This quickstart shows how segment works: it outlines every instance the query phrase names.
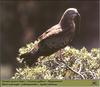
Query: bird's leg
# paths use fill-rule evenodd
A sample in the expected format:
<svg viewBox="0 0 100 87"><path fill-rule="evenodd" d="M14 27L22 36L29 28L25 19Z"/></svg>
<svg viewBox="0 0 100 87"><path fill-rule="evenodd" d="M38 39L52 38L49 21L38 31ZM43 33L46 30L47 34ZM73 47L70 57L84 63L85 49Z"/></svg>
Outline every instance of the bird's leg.
<svg viewBox="0 0 100 87"><path fill-rule="evenodd" d="M62 52L62 48L60 51L60 57L62 60L63 57Z"/></svg>
<svg viewBox="0 0 100 87"><path fill-rule="evenodd" d="M62 55L62 50L59 50L56 54L56 58L58 61L62 60L63 56Z"/></svg>
<svg viewBox="0 0 100 87"><path fill-rule="evenodd" d="M58 58L62 59L63 57L62 53L62 49L61 49L56 53L58 54Z"/></svg>

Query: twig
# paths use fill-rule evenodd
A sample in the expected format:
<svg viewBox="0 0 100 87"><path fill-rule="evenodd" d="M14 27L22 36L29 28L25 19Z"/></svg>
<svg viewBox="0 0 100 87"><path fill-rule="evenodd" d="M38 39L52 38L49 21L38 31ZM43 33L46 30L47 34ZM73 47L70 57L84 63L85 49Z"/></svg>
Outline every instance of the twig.
<svg viewBox="0 0 100 87"><path fill-rule="evenodd" d="M63 62L66 66L68 68L75 73L81 76L82 79L85 79L85 77L78 72L74 70L69 66L62 60L62 64Z"/></svg>
<svg viewBox="0 0 100 87"><path fill-rule="evenodd" d="M82 66L84 65L80 63L80 67L78 72L79 74L82 70Z"/></svg>

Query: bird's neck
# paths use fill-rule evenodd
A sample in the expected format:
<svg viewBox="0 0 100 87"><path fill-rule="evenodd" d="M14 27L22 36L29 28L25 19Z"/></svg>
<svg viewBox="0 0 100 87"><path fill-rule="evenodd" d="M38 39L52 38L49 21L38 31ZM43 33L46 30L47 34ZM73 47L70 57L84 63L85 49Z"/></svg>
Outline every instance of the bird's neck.
<svg viewBox="0 0 100 87"><path fill-rule="evenodd" d="M62 17L59 23L61 25L62 29L65 29L72 26L74 22L71 18L67 17L63 17L63 19Z"/></svg>

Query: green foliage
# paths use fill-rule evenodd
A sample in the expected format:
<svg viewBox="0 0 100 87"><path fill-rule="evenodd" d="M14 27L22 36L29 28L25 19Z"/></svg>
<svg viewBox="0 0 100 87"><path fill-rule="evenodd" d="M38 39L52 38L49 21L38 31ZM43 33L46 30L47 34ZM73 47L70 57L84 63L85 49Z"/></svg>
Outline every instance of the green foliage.
<svg viewBox="0 0 100 87"><path fill-rule="evenodd" d="M38 58L38 61L36 66L30 67L29 68L26 64L24 67L17 69L15 70L17 70L15 74L12 78L13 79L100 79L100 49L98 48L94 48L90 50L92 51L88 52L86 48L84 46L83 48L79 50L72 47L70 47L68 46L63 49L49 56L45 57L41 56L43 57ZM26 47L23 47L19 49L19 57L16 59L21 63L23 59L20 59L20 55L21 55L25 53L29 52L33 49L35 44L39 42L37 40L34 44L32 43L26 45Z"/></svg>

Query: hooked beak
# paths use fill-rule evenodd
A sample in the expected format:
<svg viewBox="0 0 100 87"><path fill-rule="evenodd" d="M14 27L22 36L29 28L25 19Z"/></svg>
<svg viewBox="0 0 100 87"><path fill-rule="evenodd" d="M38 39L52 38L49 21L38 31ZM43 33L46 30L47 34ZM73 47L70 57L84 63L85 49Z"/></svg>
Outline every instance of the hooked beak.
<svg viewBox="0 0 100 87"><path fill-rule="evenodd" d="M78 16L80 17L80 14L78 12L77 15Z"/></svg>

